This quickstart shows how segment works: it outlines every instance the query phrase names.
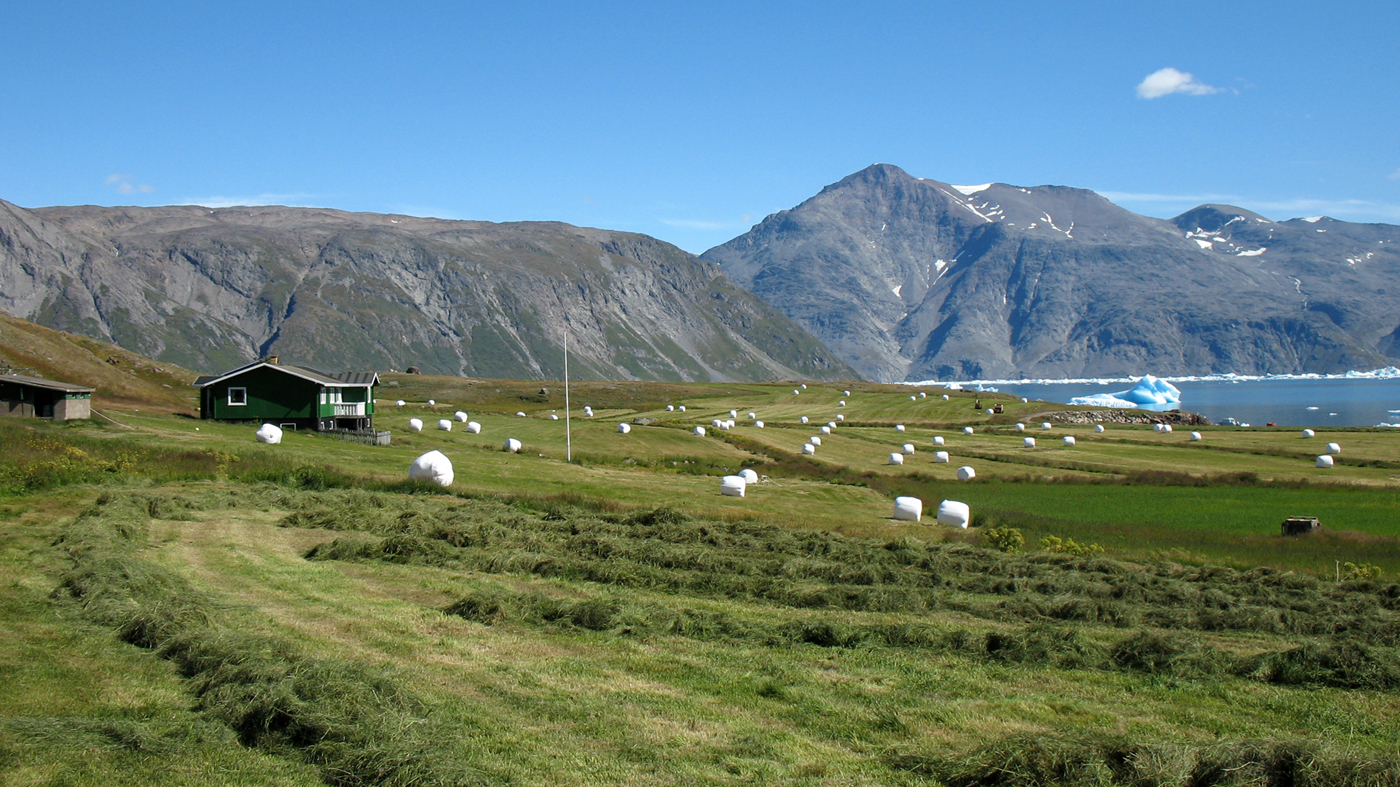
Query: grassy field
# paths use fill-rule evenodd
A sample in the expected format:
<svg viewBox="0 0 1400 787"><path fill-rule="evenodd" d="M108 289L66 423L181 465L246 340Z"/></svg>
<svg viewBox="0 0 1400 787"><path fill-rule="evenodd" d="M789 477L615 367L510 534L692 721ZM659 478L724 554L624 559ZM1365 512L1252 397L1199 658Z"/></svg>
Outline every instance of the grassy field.
<svg viewBox="0 0 1400 787"><path fill-rule="evenodd" d="M896 386L581 384L572 390L572 462L566 456L562 392L556 384L390 376L376 422L394 432L393 445L379 448L291 431L277 447L253 442L254 425L206 423L180 414L181 389L158 401L97 402L109 419L66 425L0 421L0 574L7 634L0 656L0 783L9 784L1044 784L1400 784L1400 585L1400 433L1381 430L1329 430L1308 441L1295 431L1201 427L1202 441L1137 425L1040 427L1041 413L1071 408L982 394L1007 410L994 418L972 409L973 394ZM890 519L893 496L968 501L976 524L969 531ZM458 480L447 490L406 482L407 464L429 449L449 455ZM747 466L768 478L740 498L720 496L718 478ZM1298 513L1321 517L1323 533L1282 539L1279 520ZM461 408L483 427L481 435L433 428ZM845 417L810 458L800 447L839 414ZM1344 448L1331 471L1311 467L1328 441ZM992 531L1020 531L1022 549L1000 552ZM933 462L933 437L943 436L950 463ZM900 467L887 461L905 442L916 447ZM519 455L500 450L508 436L525 444ZM973 482L955 480L960 465L977 468ZM404 429L410 416L427 422L422 434ZM737 427L708 428L734 410Z"/></svg>

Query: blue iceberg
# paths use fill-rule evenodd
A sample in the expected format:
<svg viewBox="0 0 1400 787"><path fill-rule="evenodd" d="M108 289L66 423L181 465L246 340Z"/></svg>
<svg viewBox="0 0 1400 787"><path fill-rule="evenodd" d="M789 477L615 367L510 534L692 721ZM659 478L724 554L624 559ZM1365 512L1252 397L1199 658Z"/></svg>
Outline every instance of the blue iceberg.
<svg viewBox="0 0 1400 787"><path fill-rule="evenodd" d="M1168 382L1145 374L1128 390L1112 393L1105 393L1073 398L1069 404L1076 405L1123 408L1167 409L1180 403L1180 390Z"/></svg>

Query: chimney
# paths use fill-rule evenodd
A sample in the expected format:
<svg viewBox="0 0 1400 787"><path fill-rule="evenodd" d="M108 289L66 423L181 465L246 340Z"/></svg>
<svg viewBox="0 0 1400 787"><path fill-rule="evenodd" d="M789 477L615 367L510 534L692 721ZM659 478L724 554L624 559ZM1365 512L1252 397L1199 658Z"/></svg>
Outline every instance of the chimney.
<svg viewBox="0 0 1400 787"><path fill-rule="evenodd" d="M273 365L279 365L279 357L276 355L272 355L267 357L266 362Z"/></svg>

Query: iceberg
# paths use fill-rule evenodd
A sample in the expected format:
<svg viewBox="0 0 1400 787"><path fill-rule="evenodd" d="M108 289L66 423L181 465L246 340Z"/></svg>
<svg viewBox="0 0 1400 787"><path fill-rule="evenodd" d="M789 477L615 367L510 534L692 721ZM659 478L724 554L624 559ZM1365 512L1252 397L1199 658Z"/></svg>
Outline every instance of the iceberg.
<svg viewBox="0 0 1400 787"><path fill-rule="evenodd" d="M1098 394L1082 397L1073 397L1069 404L1076 405L1127 408L1135 408L1141 405L1156 406L1176 404L1180 402L1180 390L1165 380L1148 375L1144 375L1128 390L1112 393Z"/></svg>

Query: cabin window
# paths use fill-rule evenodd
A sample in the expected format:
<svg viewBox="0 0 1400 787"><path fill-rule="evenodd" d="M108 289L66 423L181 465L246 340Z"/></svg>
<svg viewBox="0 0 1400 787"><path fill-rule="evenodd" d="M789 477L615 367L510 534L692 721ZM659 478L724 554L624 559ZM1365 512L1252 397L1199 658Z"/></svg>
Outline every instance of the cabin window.
<svg viewBox="0 0 1400 787"><path fill-rule="evenodd" d="M228 390L228 404L231 406L243 406L247 404L247 398L246 387L230 387Z"/></svg>
<svg viewBox="0 0 1400 787"><path fill-rule="evenodd" d="M324 405L329 403L329 396L328 392L323 388L320 394L320 404Z"/></svg>

